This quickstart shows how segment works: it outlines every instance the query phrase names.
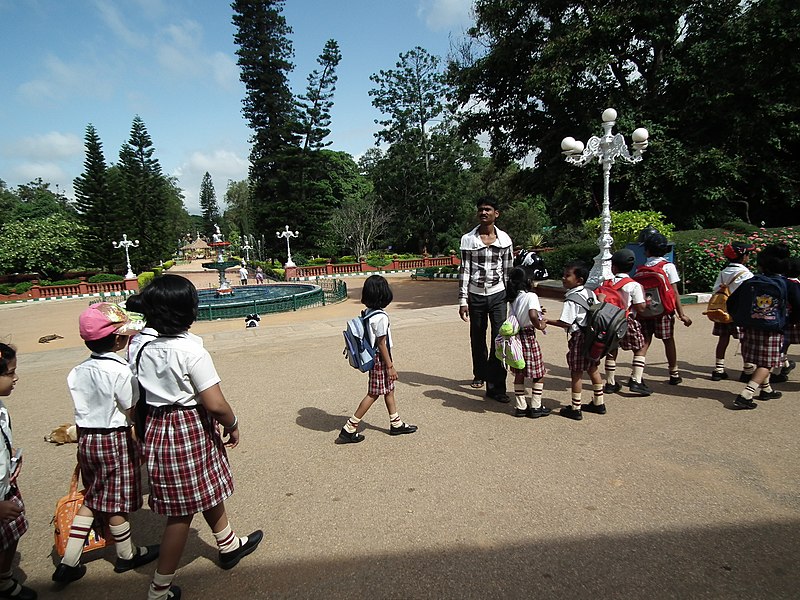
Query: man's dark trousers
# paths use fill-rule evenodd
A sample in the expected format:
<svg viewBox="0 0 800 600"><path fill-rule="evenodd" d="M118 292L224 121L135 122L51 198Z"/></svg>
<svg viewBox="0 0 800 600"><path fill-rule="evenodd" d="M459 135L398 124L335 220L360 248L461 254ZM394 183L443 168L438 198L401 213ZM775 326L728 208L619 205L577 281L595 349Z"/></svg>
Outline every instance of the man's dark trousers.
<svg viewBox="0 0 800 600"><path fill-rule="evenodd" d="M486 381L486 395L493 397L506 395L506 370L502 363L495 357L494 348L494 340L507 316L506 290L488 296L468 293L468 300L470 331L470 336L474 378ZM489 322L491 333L488 350L486 335Z"/></svg>

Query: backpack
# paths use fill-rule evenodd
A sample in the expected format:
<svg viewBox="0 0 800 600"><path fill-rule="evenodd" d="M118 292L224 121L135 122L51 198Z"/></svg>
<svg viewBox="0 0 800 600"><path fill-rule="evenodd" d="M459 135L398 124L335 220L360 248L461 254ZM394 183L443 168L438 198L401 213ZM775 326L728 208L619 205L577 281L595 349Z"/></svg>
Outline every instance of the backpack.
<svg viewBox="0 0 800 600"><path fill-rule="evenodd" d="M712 322L724 324L728 324L733 322L733 318L728 311L727 306L727 301L731 294L729 285L722 282L718 290L712 294L708 302L707 310L703 312ZM744 271L739 271L731 280L732 284Z"/></svg>
<svg viewBox="0 0 800 600"><path fill-rule="evenodd" d="M548 273L543 258L533 251L521 250L513 261L513 266L517 267L522 266L531 267L533 279L538 281L547 279Z"/></svg>
<svg viewBox="0 0 800 600"><path fill-rule="evenodd" d="M346 328L343 332L345 343L343 354L348 360L350 365L354 368L362 372L367 372L374 368L376 349L367 342L366 335L366 326L369 319L373 316L379 314L386 314L383 310L378 310L365 316L363 311L361 316L350 319L347 323Z"/></svg>
<svg viewBox="0 0 800 600"><path fill-rule="evenodd" d="M616 305L603 301L597 301L589 302L580 295L569 299L587 310L587 322L581 329L584 335L584 344L583 355L596 362L608 354L616 351L620 341L625 335L628 327L626 311Z"/></svg>
<svg viewBox="0 0 800 600"><path fill-rule="evenodd" d="M518 335L520 327L516 316L512 314L503 322L495 339L495 356L506 366L516 369L521 369L525 368L525 362L521 342Z"/></svg>
<svg viewBox="0 0 800 600"><path fill-rule="evenodd" d="M677 301L674 292L663 267L668 263L662 261L652 266L641 265L632 278L644 287L646 308L637 316L640 318L653 319L674 313L677 305Z"/></svg>
<svg viewBox="0 0 800 600"><path fill-rule="evenodd" d="M594 290L595 294L602 294L605 296L604 301L624 310L628 315L628 306L623 297L621 290L625 285L633 281L630 277L625 277L615 284L613 279L605 280Z"/></svg>
<svg viewBox="0 0 800 600"><path fill-rule="evenodd" d="M788 289L786 280L781 277L770 277L758 274L742 283L728 299L728 309L736 325L747 328L770 331L781 331L786 327L788 313L787 304Z"/></svg>
<svg viewBox="0 0 800 600"><path fill-rule="evenodd" d="M69 493L57 501L54 517L51 522L54 526L55 548L58 555L63 556L65 551L73 519L83 504L84 496L84 491L78 491L78 480L80 473L80 464L75 469L72 476ZM112 538L108 530L102 531L96 527L99 521L95 521L85 540L82 552L86 552L96 549L104 548Z"/></svg>

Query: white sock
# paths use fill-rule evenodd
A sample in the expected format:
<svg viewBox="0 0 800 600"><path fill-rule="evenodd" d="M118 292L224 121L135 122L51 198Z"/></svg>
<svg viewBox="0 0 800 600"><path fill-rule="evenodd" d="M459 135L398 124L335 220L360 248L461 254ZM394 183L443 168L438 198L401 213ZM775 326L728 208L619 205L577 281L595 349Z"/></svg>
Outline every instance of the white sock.
<svg viewBox="0 0 800 600"><path fill-rule="evenodd" d="M348 419L348 420L344 426L345 431L352 434L356 432L361 419L353 416Z"/></svg>
<svg viewBox="0 0 800 600"><path fill-rule="evenodd" d="M229 523L224 529L218 532L212 532L213 535L217 543L219 551L222 553L231 552L237 549L247 541L247 538L238 538L234 533Z"/></svg>
<svg viewBox="0 0 800 600"><path fill-rule="evenodd" d="M604 387L602 383L598 384L593 384L593 404L598 406L604 404Z"/></svg>
<svg viewBox="0 0 800 600"><path fill-rule="evenodd" d="M643 373L645 368L646 362L646 357L642 356L634 356L632 363L632 373L631 378L638 383L642 383L643 379Z"/></svg>
<svg viewBox="0 0 800 600"><path fill-rule="evenodd" d="M718 373L722 373L724 372L725 360L724 358L720 359L716 359L715 363L715 367L714 371Z"/></svg>
<svg viewBox="0 0 800 600"><path fill-rule="evenodd" d="M390 421L390 426L393 428L399 428L403 426L404 424L402 420L400 418L398 413L394 413L389 415Z"/></svg>
<svg viewBox="0 0 800 600"><path fill-rule="evenodd" d="M543 386L543 381L533 382L532 389L531 407L536 409L541 408L542 404Z"/></svg>
<svg viewBox="0 0 800 600"><path fill-rule="evenodd" d="M147 600L166 600L168 597L170 587L175 576L175 573L164 575L156 571L150 584L148 593Z"/></svg>
<svg viewBox="0 0 800 600"><path fill-rule="evenodd" d="M64 554L61 563L71 567L75 567L79 564L85 543L85 541L91 530L94 519L94 516L88 516L76 515L73 520Z"/></svg>
<svg viewBox="0 0 800 600"><path fill-rule="evenodd" d="M109 529L114 539L117 557L129 560L133 558L137 550L132 544L130 523L127 521L120 525L109 525Z"/></svg>
<svg viewBox="0 0 800 600"><path fill-rule="evenodd" d="M605 373L607 382L612 385L616 384L615 379L616 364L615 359L608 355L605 361Z"/></svg>

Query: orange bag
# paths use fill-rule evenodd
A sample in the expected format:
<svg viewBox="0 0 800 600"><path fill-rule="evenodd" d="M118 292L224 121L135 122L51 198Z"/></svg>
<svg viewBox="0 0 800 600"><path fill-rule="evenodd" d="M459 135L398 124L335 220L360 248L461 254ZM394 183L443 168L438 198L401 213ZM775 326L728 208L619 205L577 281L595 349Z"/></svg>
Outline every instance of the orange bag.
<svg viewBox="0 0 800 600"><path fill-rule="evenodd" d="M84 490L78 491L78 481L81 466L77 465L72 476L69 493L57 502L54 516L52 522L55 527L54 533L55 537L55 549L59 556L63 556L65 551L73 519L82 505L84 498ZM111 538L107 534L103 538L93 525L84 544L83 552L104 548L107 544L106 540Z"/></svg>

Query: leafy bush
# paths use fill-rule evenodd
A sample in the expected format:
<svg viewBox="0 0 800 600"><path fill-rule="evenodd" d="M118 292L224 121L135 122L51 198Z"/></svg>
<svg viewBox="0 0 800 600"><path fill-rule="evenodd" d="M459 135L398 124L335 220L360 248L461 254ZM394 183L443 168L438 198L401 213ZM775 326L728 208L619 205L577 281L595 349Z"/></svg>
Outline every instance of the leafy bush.
<svg viewBox="0 0 800 600"><path fill-rule="evenodd" d="M543 232L545 236L545 243L553 247L557 247L586 242L591 242L595 241L588 236L584 228L573 224L568 224L562 226L545 228Z"/></svg>
<svg viewBox="0 0 800 600"><path fill-rule="evenodd" d="M268 268L264 270L265 276L273 278L280 281L285 281L285 269L279 268Z"/></svg>
<svg viewBox="0 0 800 600"><path fill-rule="evenodd" d="M366 260L367 264L373 267L377 268L381 268L389 264L392 261L384 256L372 255Z"/></svg>
<svg viewBox="0 0 800 600"><path fill-rule="evenodd" d="M15 287L11 284L2 283L4 284L0 284L0 295L8 295L14 293L15 293L14 288Z"/></svg>
<svg viewBox="0 0 800 600"><path fill-rule="evenodd" d="M627 244L636 242L640 232L647 227L653 227L669 239L675 227L666 222L663 213L656 211L611 211L611 235L614 240L614 249L624 248ZM584 222L584 226L587 237L596 238L600 235L601 219L598 217Z"/></svg>
<svg viewBox="0 0 800 600"><path fill-rule="evenodd" d="M159 266L158 266L151 267L155 277L157 277L161 276L163 272L163 268Z"/></svg>
<svg viewBox="0 0 800 600"><path fill-rule="evenodd" d="M726 230L736 233L744 234L748 235L758 231L758 227L740 220L726 222L722 227Z"/></svg>
<svg viewBox="0 0 800 600"><path fill-rule="evenodd" d="M598 246L593 242L584 241L583 242L564 245L549 251L541 253L550 277L554 279L560 279L565 265L569 262L576 260L582 260L591 266L595 257L599 252Z"/></svg>
<svg viewBox="0 0 800 600"><path fill-rule="evenodd" d="M139 289L141 290L151 283L155 277L155 273L152 271L145 271L138 275L137 279L138 281Z"/></svg>
<svg viewBox="0 0 800 600"><path fill-rule="evenodd" d="M304 253L297 252L292 254L292 259L295 265L301 266L310 264L308 259Z"/></svg>
<svg viewBox="0 0 800 600"><path fill-rule="evenodd" d="M174 266L175 262L174 260L169 260L163 263L163 268L164 270L168 270Z"/></svg>
<svg viewBox="0 0 800 600"><path fill-rule="evenodd" d="M325 257L316 257L318 258L313 258L309 260L306 264L312 266L323 265L327 264L330 259Z"/></svg>
<svg viewBox="0 0 800 600"><path fill-rule="evenodd" d="M339 262L345 264L351 263L355 263L359 262L355 256L349 255L344 256L340 257Z"/></svg>
<svg viewBox="0 0 800 600"><path fill-rule="evenodd" d="M28 292L32 288L33 284L30 282L19 282L14 287L14 293L19 294L23 294Z"/></svg>
<svg viewBox="0 0 800 600"><path fill-rule="evenodd" d="M99 273L86 280L90 283L100 283L122 281L124 280L124 277L119 275L106 273Z"/></svg>
<svg viewBox="0 0 800 600"><path fill-rule="evenodd" d="M59 286L76 285L80 283L80 279L65 279L63 280L59 280L45 283L40 281L40 285Z"/></svg>

